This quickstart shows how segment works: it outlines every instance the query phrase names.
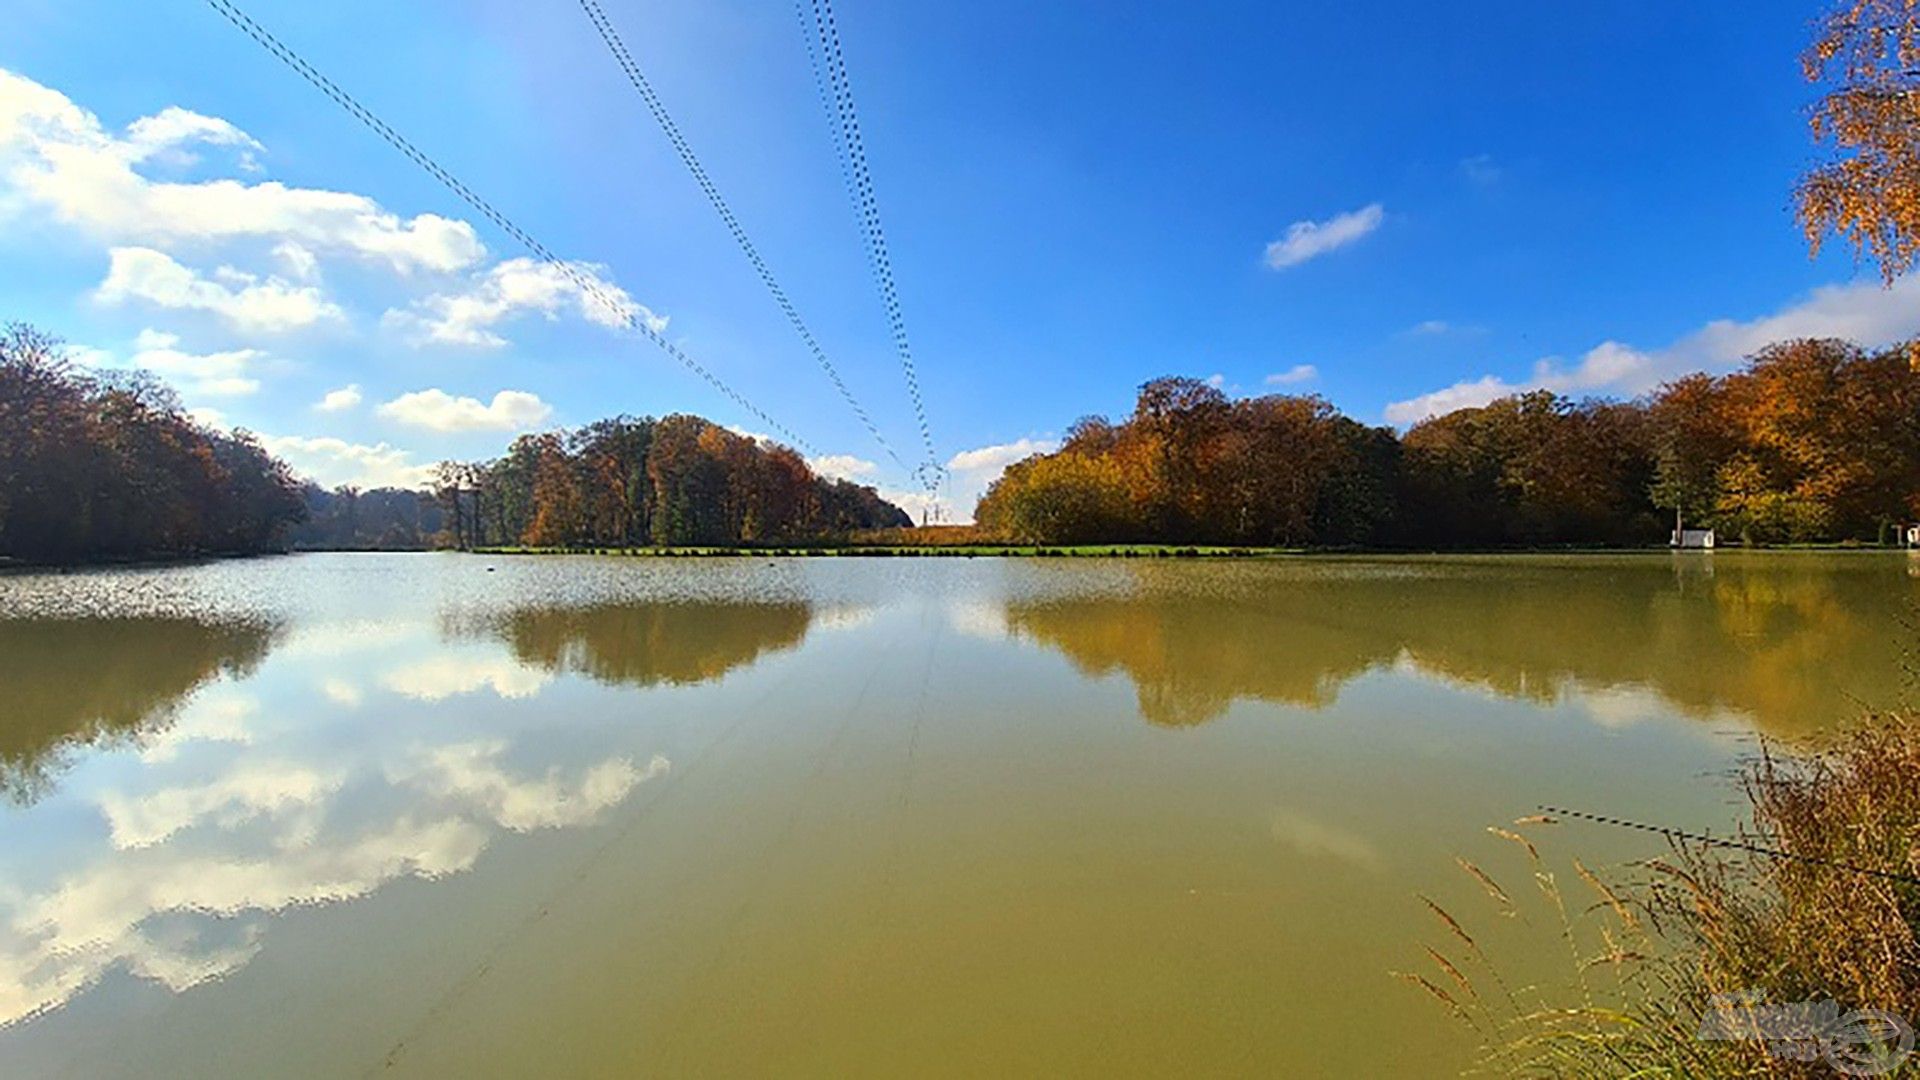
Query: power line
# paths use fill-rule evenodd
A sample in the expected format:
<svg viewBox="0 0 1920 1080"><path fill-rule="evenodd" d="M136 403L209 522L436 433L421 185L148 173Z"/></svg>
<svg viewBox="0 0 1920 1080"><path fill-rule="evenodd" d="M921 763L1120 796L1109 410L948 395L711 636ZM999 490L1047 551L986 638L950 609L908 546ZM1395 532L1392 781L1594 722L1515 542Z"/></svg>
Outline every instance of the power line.
<svg viewBox="0 0 1920 1080"><path fill-rule="evenodd" d="M735 403L807 454L817 454L816 450L662 335L634 313L633 305L610 296L598 280L580 271L573 263L560 258L379 118L228 0L207 0L217 12L473 208L545 262L554 267L579 289L621 319L624 325L641 334Z"/></svg>
<svg viewBox="0 0 1920 1080"><path fill-rule="evenodd" d="M1822 859L1746 842L1717 838L1707 835L1573 810L1542 805L1537 808L1542 811L1612 826L1659 834L1670 839L1677 838L1712 846L1740 850L1772 858L1828 867L1866 876L1906 883L1920 885L1920 876L1864 867L1848 863Z"/></svg>
<svg viewBox="0 0 1920 1080"><path fill-rule="evenodd" d="M691 148L666 107L638 65L597 0L580 0L582 9L672 145L685 166L720 217L729 232L819 366L867 430L890 458L905 469L905 464L843 380L748 235L744 227Z"/></svg>
<svg viewBox="0 0 1920 1080"><path fill-rule="evenodd" d="M917 375L865 150L845 59L830 0L811 0L811 18L807 6L809 0L794 0L823 107L827 109L845 182L859 223L920 432L926 460L914 471L933 498L944 472L938 460Z"/></svg>

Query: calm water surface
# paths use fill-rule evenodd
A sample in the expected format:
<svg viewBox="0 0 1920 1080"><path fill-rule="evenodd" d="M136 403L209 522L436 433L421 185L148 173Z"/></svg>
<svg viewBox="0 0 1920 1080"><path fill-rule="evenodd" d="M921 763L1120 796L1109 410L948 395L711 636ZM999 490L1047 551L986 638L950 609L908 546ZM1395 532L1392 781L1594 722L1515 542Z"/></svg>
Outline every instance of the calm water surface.
<svg viewBox="0 0 1920 1080"><path fill-rule="evenodd" d="M1810 739L1860 709L1901 699L1920 565L1904 555L1718 555L1177 561L493 559L458 555L315 555L189 567L0 577L0 1076L17 1077L1053 1074L1451 1075L1471 1060L1471 1042L1437 1006L1391 976L1440 940L1416 893L1461 910L1491 912L1454 855L1525 884L1525 867L1483 831L1551 802L1696 827L1725 828L1736 813L1723 774L1759 733ZM1552 833L1553 854L1610 866L1658 852L1658 840L1567 824ZM1552 973L1551 945L1508 932L1516 966Z"/></svg>

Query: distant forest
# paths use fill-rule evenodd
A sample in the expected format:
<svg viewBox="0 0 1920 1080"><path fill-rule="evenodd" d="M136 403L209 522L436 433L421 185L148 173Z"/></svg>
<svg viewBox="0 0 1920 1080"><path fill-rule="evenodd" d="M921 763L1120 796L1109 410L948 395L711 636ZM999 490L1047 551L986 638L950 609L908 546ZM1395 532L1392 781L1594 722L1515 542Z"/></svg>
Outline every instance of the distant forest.
<svg viewBox="0 0 1920 1080"><path fill-rule="evenodd" d="M1799 340L1768 347L1728 376L1690 375L1634 402L1573 401L1546 391L1530 392L1420 422L1403 435L1346 418L1318 396L1274 396L1236 400L1195 379L1162 378L1142 386L1133 415L1117 422L1091 416L1074 424L1060 450L1015 464L991 487L975 511L981 532L1024 543L1168 542L1259 545L1460 548L1557 545L1643 545L1665 541L1677 519L1749 543L1887 540L1899 521L1920 519L1920 350L1909 344L1873 354L1836 340Z"/></svg>
<svg viewBox="0 0 1920 1080"><path fill-rule="evenodd" d="M740 435L696 416L672 415L661 419L617 417L572 430L523 435L498 459L475 463L442 462L430 492L307 488L308 519L291 536L297 546L334 548L517 545L540 547L740 546L831 539L857 530L911 526L910 516L868 487L817 476L796 451Z"/></svg>
<svg viewBox="0 0 1920 1080"><path fill-rule="evenodd" d="M60 340L17 323L0 332L0 557L38 563L266 552L294 547L399 549L490 544L545 546L733 545L828 540L858 529L909 526L911 518L867 487L818 477L796 452L733 433L698 417L615 418L572 431L524 435L497 461L441 464L431 491L326 489L299 479L244 430L224 435L191 419L172 390L150 373L93 370L73 364Z"/></svg>

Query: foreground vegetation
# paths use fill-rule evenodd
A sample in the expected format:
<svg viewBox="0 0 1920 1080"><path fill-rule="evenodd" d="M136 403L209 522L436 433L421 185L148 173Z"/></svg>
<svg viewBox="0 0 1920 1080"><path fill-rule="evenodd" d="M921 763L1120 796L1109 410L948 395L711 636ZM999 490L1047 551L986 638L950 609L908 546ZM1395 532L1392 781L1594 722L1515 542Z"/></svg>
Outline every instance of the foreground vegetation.
<svg viewBox="0 0 1920 1080"><path fill-rule="evenodd" d="M1747 763L1741 778L1751 817L1737 840L1778 856L1675 838L1672 858L1649 861L1640 880L1612 885L1574 859L1585 899L1564 894L1534 840L1557 820L1542 814L1490 832L1524 850L1527 868L1553 917L1547 925L1566 939L1572 971L1565 983L1517 987L1465 922L1428 900L1447 936L1444 949L1428 949L1434 973L1404 975L1477 1031L1490 1069L1504 1074L1573 1077L1809 1076L1881 1074L1900 1064L1898 1028L1876 1014L1920 1021L1920 716L1876 716L1822 751L1784 756L1769 749ZM1500 873L1463 859L1462 867L1506 915L1525 919L1526 894L1505 889ZM1769 1006L1830 1002L1825 1022L1785 1033Z"/></svg>

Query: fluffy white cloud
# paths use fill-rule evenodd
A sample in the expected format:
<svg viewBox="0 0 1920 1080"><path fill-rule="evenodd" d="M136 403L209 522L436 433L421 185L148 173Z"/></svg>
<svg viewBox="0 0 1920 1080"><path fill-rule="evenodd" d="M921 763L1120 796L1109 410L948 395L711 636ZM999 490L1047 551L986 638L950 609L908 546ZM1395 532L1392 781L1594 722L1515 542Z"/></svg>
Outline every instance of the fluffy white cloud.
<svg viewBox="0 0 1920 1080"><path fill-rule="evenodd" d="M1266 265L1274 269L1286 269L1356 242L1380 227L1384 219L1384 210L1381 204L1374 203L1354 211L1342 213L1323 221L1301 220L1290 225L1284 237L1268 244L1265 254Z"/></svg>
<svg viewBox="0 0 1920 1080"><path fill-rule="evenodd" d="M1920 334L1920 276L1909 276L1883 288L1877 281L1822 287L1779 312L1748 321L1716 320L1661 349L1646 352L1610 339L1598 344L1570 366L1555 356L1537 360L1528 378L1514 382L1489 374L1386 406L1385 418L1402 426L1462 408L1478 407L1503 396L1531 389L1548 389L1557 393L1637 395L1680 375L1695 371L1721 372L1736 366L1746 357L1772 343L1801 338L1839 337L1873 348Z"/></svg>
<svg viewBox="0 0 1920 1080"><path fill-rule="evenodd" d="M524 430L538 426L552 414L552 408L535 394L517 390L501 390L487 404L470 397L457 397L435 388L405 394L378 407L379 415L404 424L441 432L498 431Z"/></svg>
<svg viewBox="0 0 1920 1080"><path fill-rule="evenodd" d="M257 437L265 449L284 460L297 472L327 487L349 484L363 488L387 487L417 489L430 485L433 469L431 465L413 463L411 452L393 447L383 442L372 445L350 443L338 438L262 434Z"/></svg>
<svg viewBox="0 0 1920 1080"><path fill-rule="evenodd" d="M957 453L948 461L947 467L957 475L986 476L989 482L998 477L1008 465L1036 454L1049 453L1059 448L1058 440L1023 438L1011 443L991 445Z"/></svg>
<svg viewBox="0 0 1920 1080"><path fill-rule="evenodd" d="M0 69L0 205L38 212L113 242L161 246L184 241L203 242L245 237L295 242L310 251L341 252L388 264L398 271L456 271L481 261L486 252L469 223L426 213L405 220L361 194L223 179L188 182L157 181L136 168L178 160L193 144L238 147L246 166L259 143L224 120L173 108L133 121L121 135L110 133L97 117L58 92L14 72Z"/></svg>
<svg viewBox="0 0 1920 1080"><path fill-rule="evenodd" d="M243 349L197 354L180 350L178 336L149 328L141 331L135 338L132 353L124 360L108 350L93 348L76 349L70 354L75 363L98 368L135 368L146 369L164 377L172 386L189 396L242 396L256 393L260 384L251 371L251 366L267 354L255 349ZM201 406L188 411L209 427L225 427L225 418L218 410Z"/></svg>
<svg viewBox="0 0 1920 1080"><path fill-rule="evenodd" d="M363 399L359 384L350 384L344 387L328 391L314 407L317 411L328 412L340 412L350 410L358 406Z"/></svg>
<svg viewBox="0 0 1920 1080"><path fill-rule="evenodd" d="M150 846L203 821L214 821L228 828L261 814L277 814L298 806L317 803L337 789L341 779L289 762L262 761L223 777L215 783L156 790L135 798L112 793L102 798L100 807L108 822L113 846L124 849Z"/></svg>
<svg viewBox="0 0 1920 1080"><path fill-rule="evenodd" d="M245 396L259 390L259 382L248 373L249 366L265 354L252 348L202 354L187 353L178 349L179 339L174 335L148 329L138 335L130 364L162 375L185 394L207 396Z"/></svg>
<svg viewBox="0 0 1920 1080"><path fill-rule="evenodd" d="M614 328L625 326L630 316L660 334L668 323L601 276L600 268L574 263L571 268L594 285L591 293L555 265L525 257L502 261L476 277L465 292L428 296L405 310L388 310L383 322L408 336L414 343L496 348L508 344L495 328L515 315L531 311L554 321L563 311L572 310L593 323Z"/></svg>
<svg viewBox="0 0 1920 1080"><path fill-rule="evenodd" d="M257 168L253 155L264 151L264 147L249 135L226 120L207 116L175 106L169 106L153 116L138 118L127 127L125 141L130 160L139 161L163 157L177 163L190 163L195 157L188 148L196 143L239 148L243 168Z"/></svg>
<svg viewBox="0 0 1920 1080"><path fill-rule="evenodd" d="M220 281L203 277L158 250L142 247L117 247L111 250L109 273L95 293L100 302L115 304L138 298L163 308L207 311L228 320L237 329L254 332L280 332L308 326L320 321L343 318L343 313L313 286L295 286L273 276L264 280L223 265L215 272Z"/></svg>
<svg viewBox="0 0 1920 1080"><path fill-rule="evenodd" d="M0 885L0 1029L58 1007L115 970L182 992L248 964L272 929L274 912L365 897L396 878L436 879L468 870L499 833L586 826L628 797L643 782L672 771L666 756L569 752L551 740L516 733L531 716L466 715L450 745L443 725L409 726L337 709L323 712L323 725L259 723L258 703L221 686L190 704L173 733L125 758L123 748L97 748L115 763L21 811L10 836L61 836L61 844L10 845L7 877ZM431 626L400 628L386 623L334 623L317 629L392 650L396 631L438 640ZM462 651L455 657L485 662L492 657Z"/></svg>
<svg viewBox="0 0 1920 1080"><path fill-rule="evenodd" d="M389 672L380 680L387 689L417 700L435 701L488 689L504 699L528 698L539 692L552 678L542 670L521 664L510 657L486 655L482 656L443 653Z"/></svg>
<svg viewBox="0 0 1920 1080"><path fill-rule="evenodd" d="M417 771L405 777L411 784L442 798L476 807L507 830L517 832L576 826L592 821L604 810L622 801L641 781L665 774L671 769L667 758L656 753L643 771L624 758L612 758L583 771L577 783L570 784L554 771L539 779L521 779L506 771L498 761L509 747L503 739L436 747L424 753Z"/></svg>
<svg viewBox="0 0 1920 1080"><path fill-rule="evenodd" d="M824 477L859 482L878 471L878 464L870 460L862 459L852 455L842 454L808 458L807 463L814 472Z"/></svg>
<svg viewBox="0 0 1920 1080"><path fill-rule="evenodd" d="M251 725L259 716L260 702L249 695L222 689L197 695L180 713L172 724L155 732L142 743L140 759L149 764L174 760L183 746L193 743L223 743L243 745L252 742Z"/></svg>
<svg viewBox="0 0 1920 1080"><path fill-rule="evenodd" d="M1284 371L1270 374L1263 380L1268 385L1291 385L1311 381L1317 378L1319 373L1316 366L1311 364L1297 364Z"/></svg>

